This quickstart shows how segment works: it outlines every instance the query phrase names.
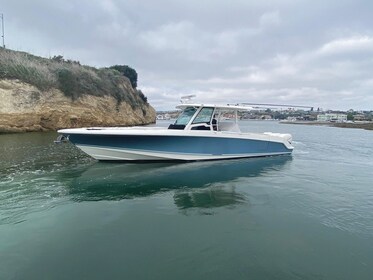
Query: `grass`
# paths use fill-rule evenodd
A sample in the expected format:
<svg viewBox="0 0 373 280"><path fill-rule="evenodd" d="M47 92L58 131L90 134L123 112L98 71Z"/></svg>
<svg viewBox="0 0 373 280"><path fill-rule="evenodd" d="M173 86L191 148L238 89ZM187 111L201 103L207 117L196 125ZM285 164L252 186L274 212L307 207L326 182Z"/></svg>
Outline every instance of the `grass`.
<svg viewBox="0 0 373 280"><path fill-rule="evenodd" d="M35 56L27 53L9 50L0 48L0 79L17 79L23 82L33 85L43 92L55 88L59 89L67 96L75 100L84 95L105 96L107 95L112 96L117 100L118 105L122 102L127 102L134 108L147 104L147 97L139 90L128 90L124 84L131 85L128 79L116 70L107 68L102 68L98 69L93 67L83 66L78 62L70 60L66 61L60 56L49 59Z"/></svg>
<svg viewBox="0 0 373 280"><path fill-rule="evenodd" d="M56 78L50 70L47 64L28 55L28 54L20 52L15 52L7 50L0 48L0 78L17 79L35 86L41 90L46 90L56 86L57 82Z"/></svg>

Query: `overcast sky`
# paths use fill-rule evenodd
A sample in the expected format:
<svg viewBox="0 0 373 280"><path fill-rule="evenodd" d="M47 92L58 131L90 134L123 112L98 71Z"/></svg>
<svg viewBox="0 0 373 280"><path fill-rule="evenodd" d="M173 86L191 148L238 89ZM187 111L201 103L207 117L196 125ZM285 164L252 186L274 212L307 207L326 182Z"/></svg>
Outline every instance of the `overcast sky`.
<svg viewBox="0 0 373 280"><path fill-rule="evenodd" d="M196 94L201 101L214 103L229 102L284 103L334 109L358 109L373 110L373 1L315 0L311 1L293 0L268 0L264 1L238 0L223 1L215 0L147 0L32 0L0 0L0 13L4 13L5 25L5 43L8 48L25 51L46 57L60 54L69 59L77 60L84 64L99 67L124 64L135 68L139 76L138 85L148 98L149 102L158 110L173 109L182 95Z"/></svg>

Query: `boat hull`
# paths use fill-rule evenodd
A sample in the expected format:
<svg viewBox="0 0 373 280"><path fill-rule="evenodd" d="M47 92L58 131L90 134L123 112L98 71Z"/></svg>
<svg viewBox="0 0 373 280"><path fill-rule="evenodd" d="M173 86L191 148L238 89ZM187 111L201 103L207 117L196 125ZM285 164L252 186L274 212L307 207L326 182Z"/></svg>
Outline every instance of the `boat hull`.
<svg viewBox="0 0 373 280"><path fill-rule="evenodd" d="M131 134L133 135L84 134L61 133L69 138L69 140L84 152L98 160L121 161L189 161L212 160L268 156L289 154L293 151L291 145L286 143L284 139L267 135L261 135L257 137L241 137L226 135L197 135L164 135L139 135Z"/></svg>

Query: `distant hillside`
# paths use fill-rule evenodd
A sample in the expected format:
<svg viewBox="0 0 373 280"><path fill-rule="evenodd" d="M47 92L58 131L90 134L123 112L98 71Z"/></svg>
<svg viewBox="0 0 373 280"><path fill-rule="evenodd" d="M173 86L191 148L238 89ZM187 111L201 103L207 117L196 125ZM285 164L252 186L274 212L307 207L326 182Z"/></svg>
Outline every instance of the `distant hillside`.
<svg viewBox="0 0 373 280"><path fill-rule="evenodd" d="M0 132L52 130L64 127L107 125L135 125L155 122L155 111L148 103L145 95L139 90L135 88L137 84L137 74L135 70L125 65L117 65L112 68L96 68L82 65L78 62L64 59L61 55L49 59L36 56L23 52L14 51L0 48ZM19 117L25 113L30 114L34 117L34 122L23 125ZM43 118L44 122L38 120Z"/></svg>

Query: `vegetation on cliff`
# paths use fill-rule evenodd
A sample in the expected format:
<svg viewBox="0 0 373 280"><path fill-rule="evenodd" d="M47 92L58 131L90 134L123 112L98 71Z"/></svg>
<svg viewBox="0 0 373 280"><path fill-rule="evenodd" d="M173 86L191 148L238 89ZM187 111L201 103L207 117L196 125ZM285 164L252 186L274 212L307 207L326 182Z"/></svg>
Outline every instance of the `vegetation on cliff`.
<svg viewBox="0 0 373 280"><path fill-rule="evenodd" d="M114 69L118 71L128 78L130 81L133 88L136 89L137 87L137 80L138 76L136 71L132 68L126 65L113 65L115 66L111 66L110 69Z"/></svg>
<svg viewBox="0 0 373 280"><path fill-rule="evenodd" d="M0 79L16 79L36 87L41 91L47 91L53 88L59 89L67 96L75 100L84 95L101 96L113 96L117 101L118 105L123 101L135 108L140 107L147 103L147 98L141 91L136 89L137 85L137 74L135 70L127 66L116 65L109 68L97 68L81 65L78 61L66 60L61 56L55 56L49 59L36 56L26 53L0 48ZM129 83L133 86L135 94L131 93L124 85Z"/></svg>

